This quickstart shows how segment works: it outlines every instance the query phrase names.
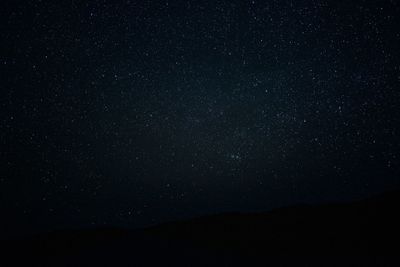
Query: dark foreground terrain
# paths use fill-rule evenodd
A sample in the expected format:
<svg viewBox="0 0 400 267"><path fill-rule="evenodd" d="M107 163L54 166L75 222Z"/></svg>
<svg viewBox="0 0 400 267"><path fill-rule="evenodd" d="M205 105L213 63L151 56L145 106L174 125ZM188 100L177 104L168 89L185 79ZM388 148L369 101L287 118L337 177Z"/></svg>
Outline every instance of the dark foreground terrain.
<svg viewBox="0 0 400 267"><path fill-rule="evenodd" d="M398 216L400 200L400 192L392 192L362 201L345 204L314 206L302 206L280 209L266 213L242 214L226 214L166 224L141 230L97 230L56 232L34 237L10 241L2 241L1 260L0 266L400 266L400 220Z"/></svg>

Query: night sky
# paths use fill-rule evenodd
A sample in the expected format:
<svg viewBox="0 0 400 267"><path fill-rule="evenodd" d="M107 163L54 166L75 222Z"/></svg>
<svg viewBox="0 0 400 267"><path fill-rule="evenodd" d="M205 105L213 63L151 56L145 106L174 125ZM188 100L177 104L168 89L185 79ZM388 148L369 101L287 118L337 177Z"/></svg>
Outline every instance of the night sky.
<svg viewBox="0 0 400 267"><path fill-rule="evenodd" d="M95 227L141 227L163 222L233 211L251 212L304 203L314 204L357 199L400 187L400 3L396 1L289 1L285 0L261 1L222 0L218 1L3 1L0 13L0 185L1 233L16 234L47 230Z"/></svg>

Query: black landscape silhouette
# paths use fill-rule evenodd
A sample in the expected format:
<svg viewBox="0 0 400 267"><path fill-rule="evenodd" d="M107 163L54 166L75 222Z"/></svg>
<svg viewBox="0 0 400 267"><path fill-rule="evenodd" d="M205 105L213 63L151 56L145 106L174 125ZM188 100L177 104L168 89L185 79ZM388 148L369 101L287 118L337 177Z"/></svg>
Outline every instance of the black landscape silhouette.
<svg viewBox="0 0 400 267"><path fill-rule="evenodd" d="M380 195L364 200L355 202L314 206L300 206L277 209L267 213L234 213L217 215L176 222L167 223L139 230L105 229L74 231L59 231L16 240L3 241L5 256L2 260L12 266L399 266L399 224L398 209L400 202L400 192L396 191Z"/></svg>

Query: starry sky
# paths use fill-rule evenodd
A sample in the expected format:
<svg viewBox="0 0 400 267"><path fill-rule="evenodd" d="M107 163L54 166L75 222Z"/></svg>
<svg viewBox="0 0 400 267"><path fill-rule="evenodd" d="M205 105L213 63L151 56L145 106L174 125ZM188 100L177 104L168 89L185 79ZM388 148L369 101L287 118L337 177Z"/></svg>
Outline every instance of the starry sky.
<svg viewBox="0 0 400 267"><path fill-rule="evenodd" d="M354 199L400 187L400 135L400 4L396 1L291 1L287 0L151 1L72 1L6 1L2 4L0 22L0 197L3 229L8 233L89 227L138 227L203 215L234 211L250 212L303 203L313 204Z"/></svg>

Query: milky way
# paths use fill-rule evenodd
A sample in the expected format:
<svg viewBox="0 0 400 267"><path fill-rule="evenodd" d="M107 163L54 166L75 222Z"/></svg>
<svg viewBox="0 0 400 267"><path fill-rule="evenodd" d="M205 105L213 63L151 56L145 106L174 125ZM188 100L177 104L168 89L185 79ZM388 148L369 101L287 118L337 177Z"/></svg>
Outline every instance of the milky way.
<svg viewBox="0 0 400 267"><path fill-rule="evenodd" d="M31 229L109 225L139 226L218 212L263 210L301 202L314 203L352 199L399 186L399 132L400 118L399 55L400 39L398 15L400 8L396 1L382 1L378 3L329 1L138 1L82 3L75 1L44 3L7 3L1 17L1 134L1 170L0 185L8 229L23 227Z"/></svg>

